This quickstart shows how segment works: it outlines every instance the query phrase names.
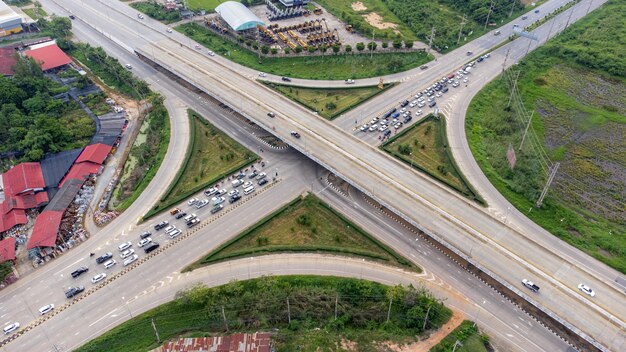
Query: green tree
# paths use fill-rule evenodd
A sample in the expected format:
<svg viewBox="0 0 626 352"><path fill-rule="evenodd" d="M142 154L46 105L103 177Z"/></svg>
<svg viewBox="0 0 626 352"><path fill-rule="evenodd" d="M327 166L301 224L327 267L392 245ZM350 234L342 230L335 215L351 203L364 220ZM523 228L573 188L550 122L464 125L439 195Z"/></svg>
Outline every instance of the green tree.
<svg viewBox="0 0 626 352"><path fill-rule="evenodd" d="M312 53L316 51L318 49L314 46L308 46L307 51L310 53Z"/></svg>
<svg viewBox="0 0 626 352"><path fill-rule="evenodd" d="M405 41L404 44L405 48L410 49L413 47L414 43L413 41Z"/></svg>
<svg viewBox="0 0 626 352"><path fill-rule="evenodd" d="M332 49L335 54L338 53L339 53L340 49L340 45L338 44L333 44Z"/></svg>
<svg viewBox="0 0 626 352"><path fill-rule="evenodd" d="M352 46L350 45L345 45L344 48L345 52L348 53L352 52Z"/></svg>
<svg viewBox="0 0 626 352"><path fill-rule="evenodd" d="M382 44L382 48L386 49L387 47L388 49L388 43L387 41L383 41Z"/></svg>
<svg viewBox="0 0 626 352"><path fill-rule="evenodd" d="M365 48L365 44L361 42L360 42L356 44L356 49L359 51L363 51Z"/></svg>
<svg viewBox="0 0 626 352"><path fill-rule="evenodd" d="M377 43L375 42L369 42L368 45L368 50L374 50L372 51L376 50L377 46Z"/></svg>
<svg viewBox="0 0 626 352"><path fill-rule="evenodd" d="M395 49L400 49L402 46L402 41L399 39L395 39L392 43L392 44Z"/></svg>
<svg viewBox="0 0 626 352"><path fill-rule="evenodd" d="M301 46L296 46L295 49L296 53L301 53L303 49Z"/></svg>
<svg viewBox="0 0 626 352"><path fill-rule="evenodd" d="M269 52L269 47L267 45L263 45L261 48L261 52L264 54L268 54Z"/></svg>

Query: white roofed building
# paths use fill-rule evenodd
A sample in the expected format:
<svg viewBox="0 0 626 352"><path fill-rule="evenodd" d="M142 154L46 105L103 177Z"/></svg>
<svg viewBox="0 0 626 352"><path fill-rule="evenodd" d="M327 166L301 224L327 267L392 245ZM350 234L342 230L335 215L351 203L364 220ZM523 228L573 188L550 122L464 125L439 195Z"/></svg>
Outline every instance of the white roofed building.
<svg viewBox="0 0 626 352"><path fill-rule="evenodd" d="M250 10L239 2L231 1L226 1L215 8L215 10L226 23L235 31L242 31L255 28L259 25L262 26L266 25Z"/></svg>

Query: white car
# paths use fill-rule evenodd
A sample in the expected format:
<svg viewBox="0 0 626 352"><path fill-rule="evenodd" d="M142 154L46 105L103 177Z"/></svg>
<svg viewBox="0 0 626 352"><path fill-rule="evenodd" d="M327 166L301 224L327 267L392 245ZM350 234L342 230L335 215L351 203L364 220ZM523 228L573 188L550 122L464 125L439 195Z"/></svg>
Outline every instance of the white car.
<svg viewBox="0 0 626 352"><path fill-rule="evenodd" d="M111 268L112 267L117 263L114 259L110 260L104 263L104 268L107 269Z"/></svg>
<svg viewBox="0 0 626 352"><path fill-rule="evenodd" d="M152 241L151 237L146 237L148 238L143 239L138 242L138 246L141 247L143 247L152 242Z"/></svg>
<svg viewBox="0 0 626 352"><path fill-rule="evenodd" d="M54 308L54 304L49 304L47 305L42 307L38 310L40 315L43 315L53 310Z"/></svg>
<svg viewBox="0 0 626 352"><path fill-rule="evenodd" d="M356 82L352 79L346 79L345 82L345 84L353 84Z"/></svg>
<svg viewBox="0 0 626 352"><path fill-rule="evenodd" d="M370 132L376 131L378 127L378 125L376 124L372 124L369 129Z"/></svg>
<svg viewBox="0 0 626 352"><path fill-rule="evenodd" d="M138 255L135 254L124 261L123 264L125 266L127 266L131 264L137 260L138 259Z"/></svg>
<svg viewBox="0 0 626 352"><path fill-rule="evenodd" d="M197 203L196 206L197 209L203 208L205 206L209 203L209 201L205 199L206 200L202 200Z"/></svg>
<svg viewBox="0 0 626 352"><path fill-rule="evenodd" d="M209 56L215 56L215 53L214 52L209 50L208 53Z"/></svg>
<svg viewBox="0 0 626 352"><path fill-rule="evenodd" d="M132 65L128 64L125 64L125 67L130 70L132 69Z"/></svg>
<svg viewBox="0 0 626 352"><path fill-rule="evenodd" d="M211 200L211 201L213 205L217 205L223 203L225 201L225 197L213 197Z"/></svg>
<svg viewBox="0 0 626 352"><path fill-rule="evenodd" d="M259 77L266 77L267 76L266 73L262 72L259 72Z"/></svg>
<svg viewBox="0 0 626 352"><path fill-rule="evenodd" d="M131 241L129 241L124 243L123 243L118 246L119 251L123 252L124 251L131 247L132 245Z"/></svg>
<svg viewBox="0 0 626 352"><path fill-rule="evenodd" d="M264 172L262 172L257 176L257 180L259 180L263 179L268 175Z"/></svg>
<svg viewBox="0 0 626 352"><path fill-rule="evenodd" d="M243 186L244 189L249 187L252 186L252 182L248 181L244 183Z"/></svg>
<svg viewBox="0 0 626 352"><path fill-rule="evenodd" d="M204 194L207 196L211 196L217 193L219 188L213 187L204 191Z"/></svg>
<svg viewBox="0 0 626 352"><path fill-rule="evenodd" d="M360 127L360 131L366 132L368 130L369 126L368 124L365 124Z"/></svg>
<svg viewBox="0 0 626 352"><path fill-rule="evenodd" d="M169 33L172 33L172 29L171 28L167 28L167 30L165 30Z"/></svg>
<svg viewBox="0 0 626 352"><path fill-rule="evenodd" d="M388 129L388 126L386 125L381 125L381 126L378 130L381 132L383 132Z"/></svg>
<svg viewBox="0 0 626 352"><path fill-rule="evenodd" d="M95 284L105 279L106 277L106 273L102 273L95 276L91 279L91 282Z"/></svg>
<svg viewBox="0 0 626 352"><path fill-rule="evenodd" d="M193 198L189 200L187 204L190 206L191 206L197 203L198 201L198 199L197 198Z"/></svg>
<svg viewBox="0 0 626 352"><path fill-rule="evenodd" d="M469 79L467 77L463 79L463 83L467 83Z"/></svg>
<svg viewBox="0 0 626 352"><path fill-rule="evenodd" d="M581 283L581 284L578 285L578 289L582 291L584 293L592 297L596 296L595 295L595 292L589 287L586 285Z"/></svg>
<svg viewBox="0 0 626 352"><path fill-rule="evenodd" d="M228 196L231 197L237 194L239 194L239 190L235 189L231 190L233 191L228 192Z"/></svg>
<svg viewBox="0 0 626 352"><path fill-rule="evenodd" d="M202 49L201 48L200 45L195 45L195 49L198 50Z"/></svg>
<svg viewBox="0 0 626 352"><path fill-rule="evenodd" d="M18 329L20 326L19 322L16 322L6 326L3 330L5 334L8 334Z"/></svg>
<svg viewBox="0 0 626 352"><path fill-rule="evenodd" d="M218 196L220 196L227 193L227 190L225 189L220 189L222 190L217 190L219 191L215 194Z"/></svg>
<svg viewBox="0 0 626 352"><path fill-rule="evenodd" d="M175 229L175 230L169 233L168 236L172 239L173 239L181 234L181 231L179 229ZM192 224L199 222L199 219L195 219L191 221L194 223Z"/></svg>
<svg viewBox="0 0 626 352"><path fill-rule="evenodd" d="M434 96L438 98L441 97L442 97L442 93L440 92L439 92Z"/></svg>
<svg viewBox="0 0 626 352"><path fill-rule="evenodd" d="M134 249L131 248L124 251L120 254L121 259L124 259L130 256L135 253Z"/></svg>

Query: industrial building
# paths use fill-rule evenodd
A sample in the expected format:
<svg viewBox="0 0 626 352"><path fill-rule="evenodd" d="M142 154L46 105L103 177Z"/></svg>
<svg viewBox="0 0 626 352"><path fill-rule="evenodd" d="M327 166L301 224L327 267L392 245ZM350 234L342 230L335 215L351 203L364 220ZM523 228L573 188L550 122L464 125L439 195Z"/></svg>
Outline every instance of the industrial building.
<svg viewBox="0 0 626 352"><path fill-rule="evenodd" d="M226 22L231 29L237 31L243 31L256 28L257 25L264 26L266 25L253 13L246 7L239 2L231 1L227 1L216 7L215 10L220 16L224 22Z"/></svg>
<svg viewBox="0 0 626 352"><path fill-rule="evenodd" d="M12 34L22 32L22 17L18 14L12 9L4 2L0 0L0 37L7 36Z"/></svg>

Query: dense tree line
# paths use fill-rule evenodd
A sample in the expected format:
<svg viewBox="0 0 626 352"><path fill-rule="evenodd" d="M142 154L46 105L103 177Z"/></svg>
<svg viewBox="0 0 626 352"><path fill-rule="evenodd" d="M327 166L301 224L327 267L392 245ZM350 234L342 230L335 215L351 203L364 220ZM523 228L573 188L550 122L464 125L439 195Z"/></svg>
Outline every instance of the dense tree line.
<svg viewBox="0 0 626 352"><path fill-rule="evenodd" d="M33 161L40 160L46 153L55 152L78 147L85 145L95 130L95 124L84 112L80 111L76 103L65 103L52 97L68 89L44 76L39 66L33 59L19 56L14 67L15 74L12 78L0 77L0 142L0 152L17 151L25 153L23 159Z"/></svg>

